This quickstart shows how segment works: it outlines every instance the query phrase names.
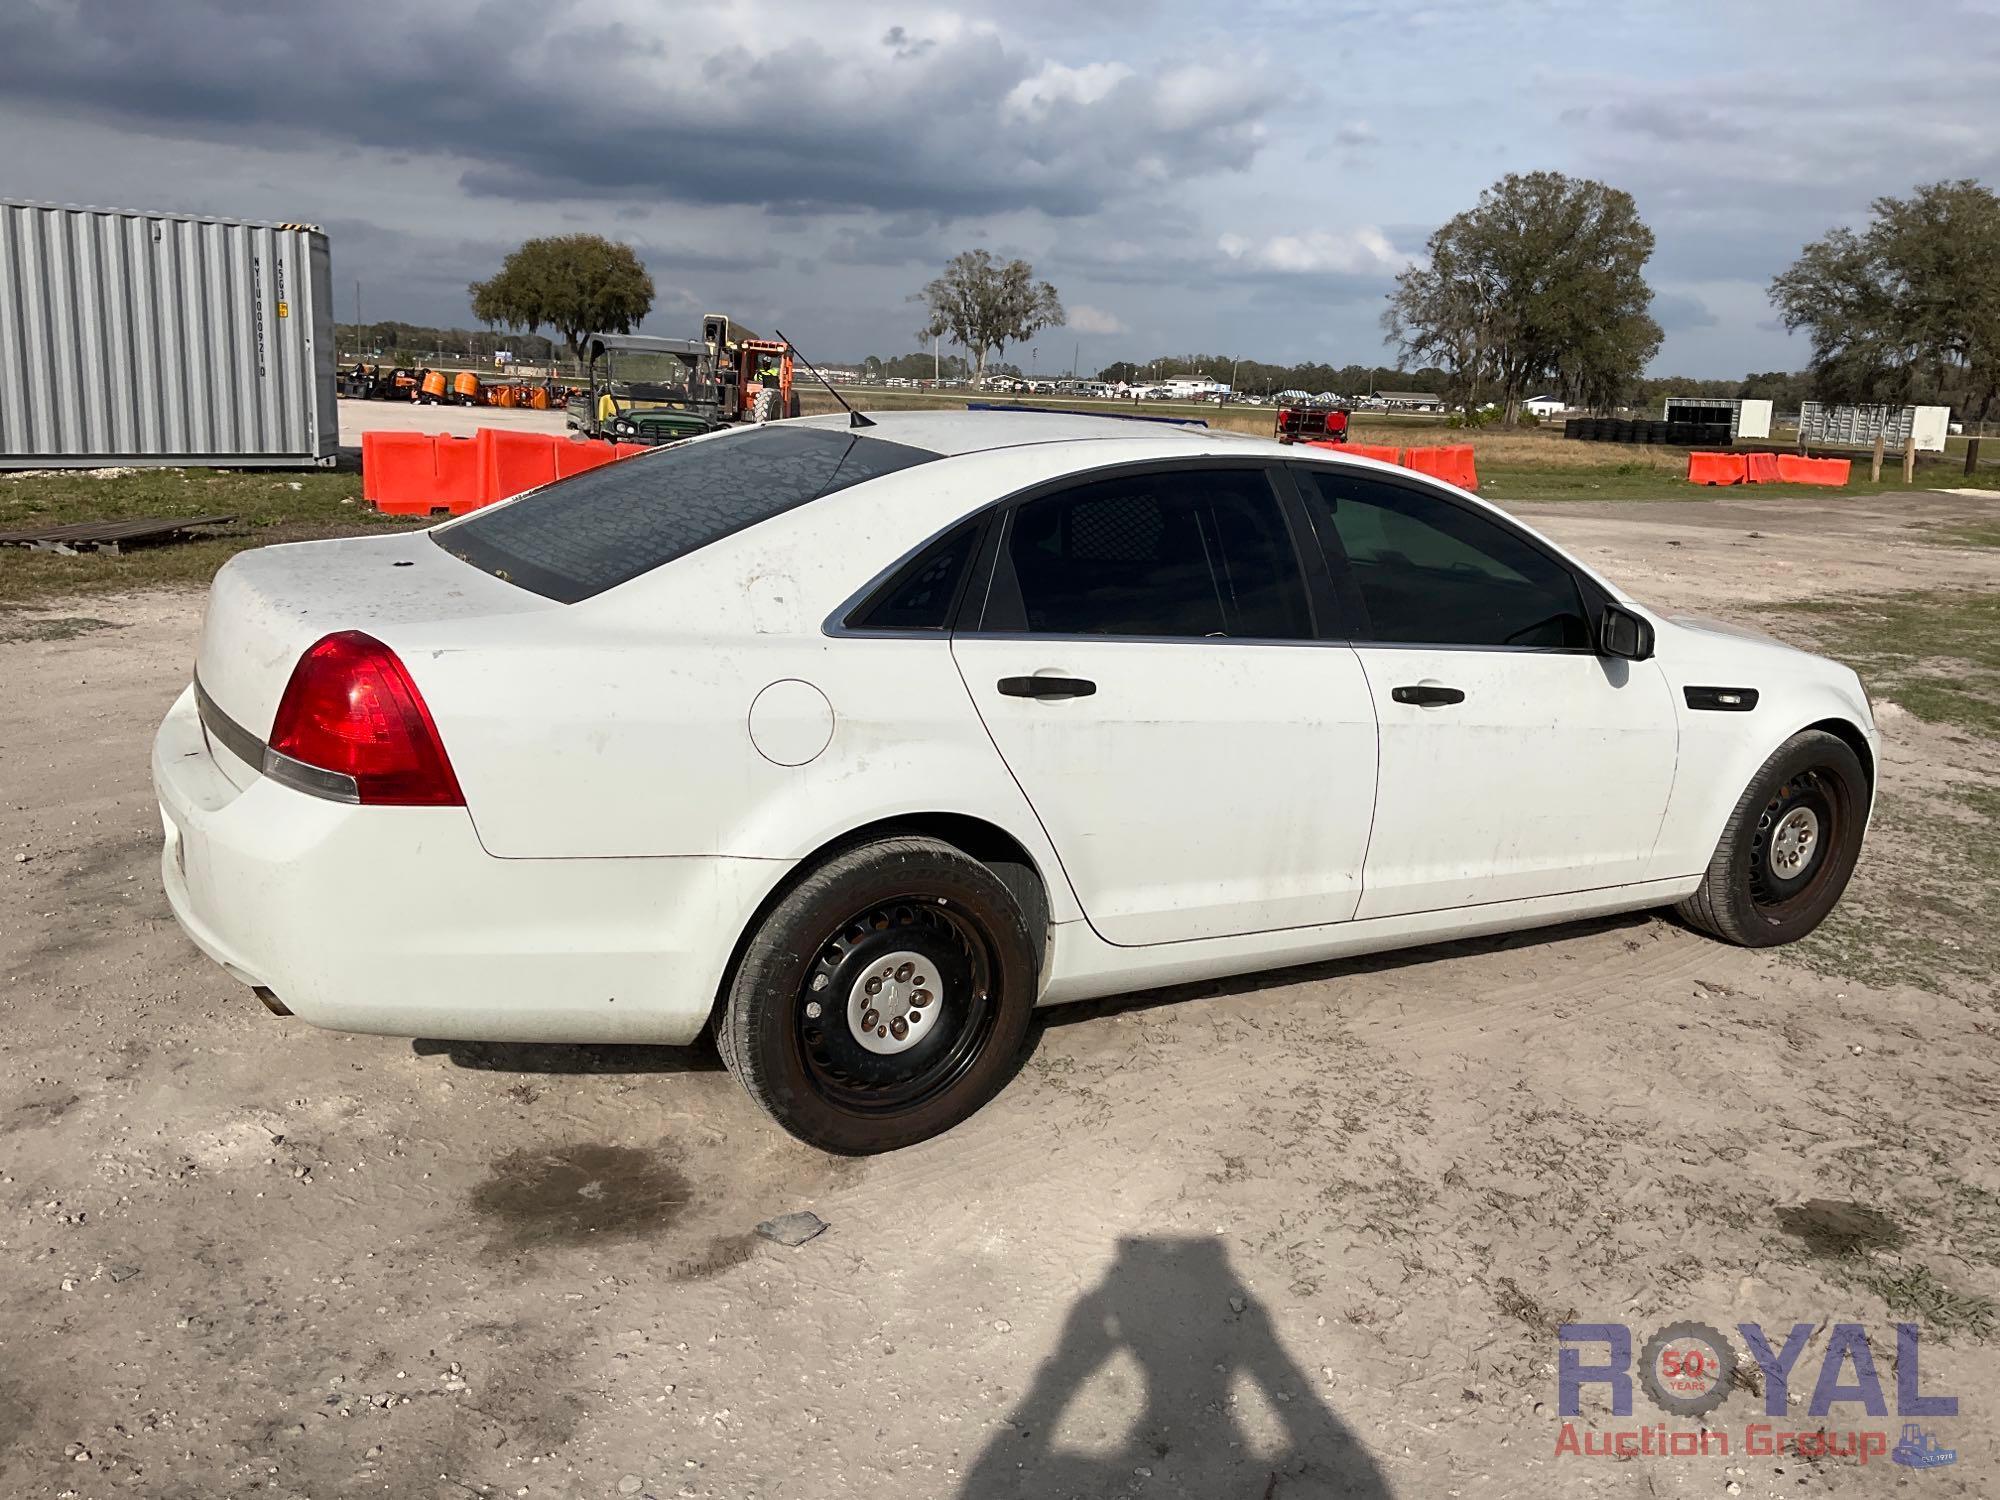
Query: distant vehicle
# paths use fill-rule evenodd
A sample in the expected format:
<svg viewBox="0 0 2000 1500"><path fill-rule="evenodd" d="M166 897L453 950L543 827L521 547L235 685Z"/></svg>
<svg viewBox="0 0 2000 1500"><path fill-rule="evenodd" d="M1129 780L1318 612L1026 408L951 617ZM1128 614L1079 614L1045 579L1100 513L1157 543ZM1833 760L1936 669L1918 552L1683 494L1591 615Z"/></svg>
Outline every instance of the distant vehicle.
<svg viewBox="0 0 2000 1500"><path fill-rule="evenodd" d="M1019 1067L1034 1007L1662 905L1733 944L1784 944L1812 932L1840 898L1862 848L1880 745L1866 694L1849 669L1742 631L1653 611L1504 512L1432 479L1326 451L1098 415L882 412L863 430L836 416L723 431L588 471L426 531L268 547L238 555L213 580L191 685L168 712L153 749L166 899L192 940L280 1014L350 1031L487 1041L687 1043L711 1027L726 1066L785 1130L830 1152L888 1151L945 1131L993 1097Z"/></svg>
<svg viewBox="0 0 2000 1500"><path fill-rule="evenodd" d="M769 421L799 414L800 404L792 383L793 363L790 347L781 341L761 339L738 328L724 314L705 315L701 340L682 340L647 335L593 334L586 339L586 386L569 401L569 426L586 437L652 445L677 441L735 423Z"/></svg>

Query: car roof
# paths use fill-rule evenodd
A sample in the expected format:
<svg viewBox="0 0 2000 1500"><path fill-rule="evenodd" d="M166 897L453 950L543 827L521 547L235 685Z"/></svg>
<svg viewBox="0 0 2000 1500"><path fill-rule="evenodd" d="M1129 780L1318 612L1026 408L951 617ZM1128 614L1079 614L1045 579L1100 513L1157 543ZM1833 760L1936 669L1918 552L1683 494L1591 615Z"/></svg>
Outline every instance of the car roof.
<svg viewBox="0 0 2000 1500"><path fill-rule="evenodd" d="M953 410L873 411L866 414L873 426L865 431L867 436L922 449L947 457L1034 444L1152 439L1160 444L1162 455L1208 451L1255 439L1241 434L1138 418L1032 409ZM845 430L850 422L844 412L796 420L797 425Z"/></svg>

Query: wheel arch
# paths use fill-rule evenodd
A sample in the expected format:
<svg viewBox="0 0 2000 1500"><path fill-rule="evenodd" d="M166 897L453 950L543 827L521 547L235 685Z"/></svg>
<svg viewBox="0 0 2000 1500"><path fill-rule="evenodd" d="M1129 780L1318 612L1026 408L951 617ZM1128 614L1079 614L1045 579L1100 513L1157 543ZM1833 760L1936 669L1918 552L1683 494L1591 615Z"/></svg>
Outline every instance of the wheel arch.
<svg viewBox="0 0 2000 1500"><path fill-rule="evenodd" d="M790 864L753 910L736 937L710 1005L710 1026L718 1019L749 942L778 903L813 870L838 853L861 844L899 835L930 837L949 844L989 867L1019 905L1035 949L1039 984L1046 980L1051 928L1050 875L1021 840L996 823L971 814L933 811L895 814L862 824L828 839Z"/></svg>
<svg viewBox="0 0 2000 1500"><path fill-rule="evenodd" d="M1873 748L1865 731L1850 719L1831 717L1804 726L1798 733L1818 731L1829 733L1845 742L1855 753L1860 762L1866 779L1871 803L1876 785L1877 773Z"/></svg>

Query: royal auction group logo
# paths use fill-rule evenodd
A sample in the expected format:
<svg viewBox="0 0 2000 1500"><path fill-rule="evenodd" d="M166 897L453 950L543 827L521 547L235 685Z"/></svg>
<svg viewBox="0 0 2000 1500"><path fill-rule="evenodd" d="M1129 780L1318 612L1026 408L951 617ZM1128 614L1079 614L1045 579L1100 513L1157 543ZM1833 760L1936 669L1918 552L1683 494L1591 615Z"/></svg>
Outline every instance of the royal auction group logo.
<svg viewBox="0 0 2000 1500"><path fill-rule="evenodd" d="M1907 1468L1928 1469L1953 1464L1957 1455L1915 1418L1955 1418L1958 1398L1922 1391L1920 1332L1915 1324L1893 1325L1892 1380L1900 1434L1893 1442L1888 1426L1856 1420L1888 1418L1891 1409L1867 1327L1859 1324L1833 1323L1816 1357L1817 1371L1805 1409L1810 1425L1795 1425L1793 1391L1805 1389L1816 1324L1796 1323L1777 1341L1755 1322L1735 1325L1742 1346L1711 1324L1684 1319L1667 1324L1641 1339L1625 1324L1563 1324L1559 1329L1559 1413L1564 1420L1555 1445L1558 1456L1629 1458L1793 1454L1809 1458L1848 1458L1863 1464L1884 1457ZM1735 1394L1760 1402L1763 1417L1733 1429L1711 1417ZM1656 1422L1620 1426L1614 1420L1633 1416L1635 1384L1666 1416L1698 1423L1689 1427ZM1600 1387L1612 1424L1583 1423L1585 1391Z"/></svg>

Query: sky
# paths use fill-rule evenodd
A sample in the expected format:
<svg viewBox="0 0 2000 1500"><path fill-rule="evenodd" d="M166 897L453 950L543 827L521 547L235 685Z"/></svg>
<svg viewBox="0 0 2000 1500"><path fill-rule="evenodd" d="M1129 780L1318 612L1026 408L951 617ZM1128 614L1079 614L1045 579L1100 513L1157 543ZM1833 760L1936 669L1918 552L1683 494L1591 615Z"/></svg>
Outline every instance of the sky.
<svg viewBox="0 0 2000 1500"><path fill-rule="evenodd" d="M1545 169L1598 178L1632 193L1658 241L1648 272L1665 341L1653 372L1707 377L1803 366L1807 345L1776 322L1766 288L1806 242L1921 182L1973 176L2000 187L2000 0L1470 0L1237 0L981 0L933 5L866 0L470 0L414 5L405 0L0 0L0 137L11 144L0 192L42 201L320 223L331 237L338 317L378 319L470 326L466 289L525 237L591 230L632 244L658 289L645 331L695 336L704 310L786 333L820 363L909 352L922 317L910 298L962 248L1027 258L1062 294L1069 324L1006 356L1049 373L1188 351L1343 365L1391 359L1378 324L1387 290L1435 229L1505 173Z"/></svg>

